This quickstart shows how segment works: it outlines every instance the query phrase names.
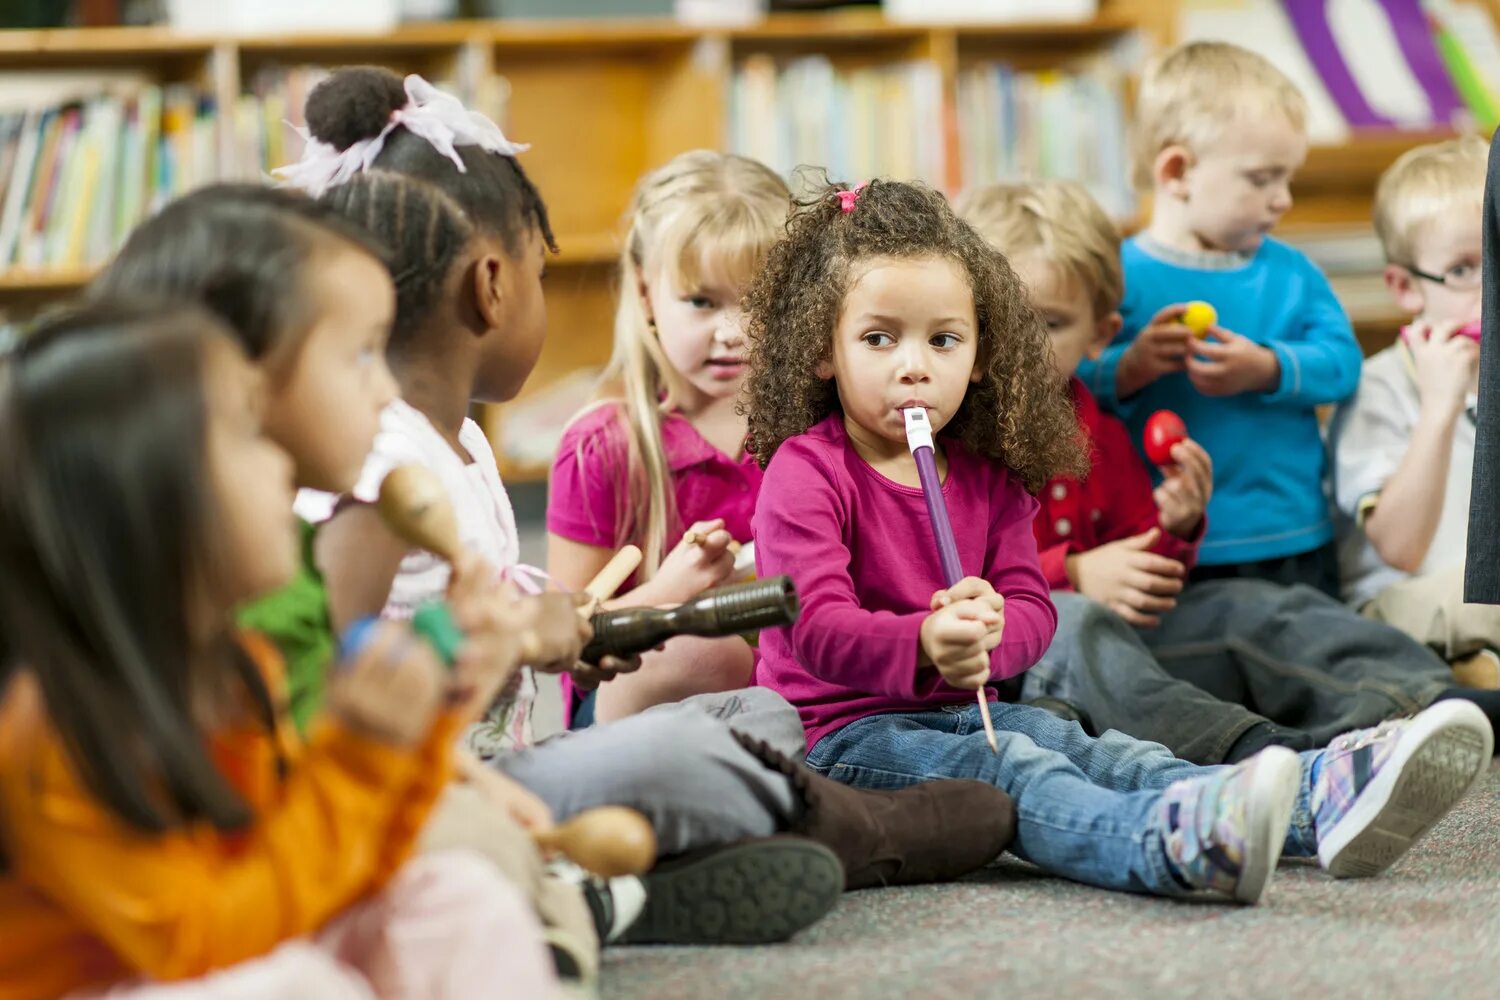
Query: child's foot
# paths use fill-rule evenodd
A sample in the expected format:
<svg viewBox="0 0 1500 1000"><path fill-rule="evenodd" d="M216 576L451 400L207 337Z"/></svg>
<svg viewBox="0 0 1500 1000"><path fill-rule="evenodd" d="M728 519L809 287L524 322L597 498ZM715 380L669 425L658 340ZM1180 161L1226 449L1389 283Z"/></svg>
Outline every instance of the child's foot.
<svg viewBox="0 0 1500 1000"><path fill-rule="evenodd" d="M1388 721L1374 728L1353 731L1333 740L1319 761L1311 802L1317 834L1319 863L1335 878L1378 875L1396 861L1473 787L1487 767L1493 748L1493 731L1483 712L1470 702L1445 699L1411 718Z"/></svg>
<svg viewBox="0 0 1500 1000"><path fill-rule="evenodd" d="M1169 863L1180 880L1191 888L1218 892L1250 905L1260 901L1282 850L1300 782L1301 766L1297 754L1285 748L1273 745L1233 768L1226 768L1206 777L1176 782L1165 791L1161 808L1165 810L1165 844Z"/></svg>
<svg viewBox="0 0 1500 1000"><path fill-rule="evenodd" d="M843 894L844 871L835 855L821 844L799 837L780 835L687 854L658 864L644 879L646 894L645 909L618 940L622 944L763 944L783 941L820 919Z"/></svg>

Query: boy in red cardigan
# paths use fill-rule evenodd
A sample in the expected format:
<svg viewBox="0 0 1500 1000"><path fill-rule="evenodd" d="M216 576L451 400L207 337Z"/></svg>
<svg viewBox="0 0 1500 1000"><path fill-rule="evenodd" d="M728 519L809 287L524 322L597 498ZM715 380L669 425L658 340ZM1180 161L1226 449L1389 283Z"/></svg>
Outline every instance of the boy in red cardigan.
<svg viewBox="0 0 1500 1000"><path fill-rule="evenodd" d="M1034 528L1059 618L1057 635L1043 660L1026 674L1023 699L1052 698L1074 707L1097 733L1111 728L1164 744L1179 757L1199 763L1236 762L1273 743L1305 750L1324 745L1340 733L1417 711L1439 697L1456 695L1443 662L1400 632L1363 618L1312 588L1241 579L1185 583L1205 528L1204 511L1212 490L1212 462L1191 438L1175 445L1153 488L1151 471L1120 421L1104 413L1074 372L1081 359L1098 355L1119 329L1123 280L1116 227L1082 187L1068 182L1050 181L1023 185L998 185L977 192L960 208L965 218L1011 260L1048 327L1059 377L1068 380L1082 424L1093 442L1093 470L1085 480L1054 480L1043 489Z"/></svg>

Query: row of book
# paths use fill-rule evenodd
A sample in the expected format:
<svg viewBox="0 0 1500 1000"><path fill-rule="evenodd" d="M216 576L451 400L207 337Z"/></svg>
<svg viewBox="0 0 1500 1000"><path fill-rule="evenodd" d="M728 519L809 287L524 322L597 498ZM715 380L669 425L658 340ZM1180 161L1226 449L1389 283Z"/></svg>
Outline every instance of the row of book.
<svg viewBox="0 0 1500 1000"><path fill-rule="evenodd" d="M946 175L945 134L941 76L936 64L920 60L842 71L823 56L807 56L780 63L766 54L747 57L734 72L730 94L728 147L733 151L759 160L789 176L799 167L826 168L829 178L851 182L873 176L912 178L943 185Z"/></svg>
<svg viewBox="0 0 1500 1000"><path fill-rule="evenodd" d="M216 113L212 97L188 85L145 85L124 93L108 93L44 108L0 114L0 268L63 269L98 264L107 258L131 227L166 200L219 176Z"/></svg>
<svg viewBox="0 0 1500 1000"><path fill-rule="evenodd" d="M945 107L939 68L923 59L843 71L822 55L778 61L767 55L753 55L738 65L731 85L728 147L794 177L798 167L825 168L832 179L850 181L875 176L915 179L948 189L967 189L996 181L1058 177L1083 181L1112 213L1123 218L1134 210L1129 180L1124 71L1106 55L1073 71L1024 72L998 62L970 64L959 71L955 108Z"/></svg>
<svg viewBox="0 0 1500 1000"><path fill-rule="evenodd" d="M1018 71L1002 63L981 64L961 69L956 82L959 163L958 188L968 190L998 181L1055 178L1077 180L1086 186L1111 216L1122 220L1134 214L1136 205L1130 174L1124 71L1109 57L1102 57L1074 71Z"/></svg>

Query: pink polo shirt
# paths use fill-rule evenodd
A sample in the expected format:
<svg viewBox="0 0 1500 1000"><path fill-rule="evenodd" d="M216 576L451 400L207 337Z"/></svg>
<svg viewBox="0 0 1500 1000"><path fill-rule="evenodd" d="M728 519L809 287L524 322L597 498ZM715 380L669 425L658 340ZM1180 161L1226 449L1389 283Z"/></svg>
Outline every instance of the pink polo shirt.
<svg viewBox="0 0 1500 1000"><path fill-rule="evenodd" d="M621 405L609 401L585 411L566 428L550 474L547 525L550 533L584 544L610 549L639 538L617 542L616 527L621 510L629 503L628 476L628 436ZM662 435L678 512L678 521L667 528L666 550L676 546L690 524L720 517L733 538L743 543L751 540L751 520L763 473L749 454L733 459L705 440L685 417L675 412L663 417ZM564 702L571 720L574 692L566 675L563 679ZM633 576L620 589L626 592L637 583Z"/></svg>
<svg viewBox="0 0 1500 1000"><path fill-rule="evenodd" d="M919 632L934 592L944 587L942 571L922 490L893 482L875 471L851 446L839 413L781 444L770 463L754 519L758 575L793 577L803 609L796 625L761 632L756 682L779 692L799 710L810 749L825 735L872 714L921 711L974 701L975 693L948 686L934 668L918 668ZM1039 504L1003 464L972 454L952 439L942 438L949 468L943 489L964 573L988 580L1005 599L1003 640L991 655L991 682L1019 676L1041 658L1056 630L1056 614L1040 566L1031 524Z"/></svg>
<svg viewBox="0 0 1500 1000"><path fill-rule="evenodd" d="M584 544L610 548L617 547L616 526L622 507L628 503L628 440L620 404L604 403L582 413L565 430L551 473L546 527L551 533ZM693 522L722 517L730 534L740 543L751 541L751 520L763 473L749 454L733 459L705 440L686 418L674 412L663 417L662 434L679 515L678 523L669 526L665 546L673 548Z"/></svg>

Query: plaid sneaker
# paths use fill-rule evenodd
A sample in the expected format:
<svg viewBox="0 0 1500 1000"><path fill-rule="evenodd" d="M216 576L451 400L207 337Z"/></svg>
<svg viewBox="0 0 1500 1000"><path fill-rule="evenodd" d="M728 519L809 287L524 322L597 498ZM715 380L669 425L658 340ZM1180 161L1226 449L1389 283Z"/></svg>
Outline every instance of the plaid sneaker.
<svg viewBox="0 0 1500 1000"><path fill-rule="evenodd" d="M1166 852L1174 873L1190 888L1215 891L1250 905L1258 902L1270 880L1283 846L1300 782L1301 766L1298 756L1286 747L1272 746L1235 767L1227 767L1205 777L1176 782L1165 790L1162 803Z"/></svg>
<svg viewBox="0 0 1500 1000"><path fill-rule="evenodd" d="M1415 716L1344 734L1331 742L1318 761L1310 802L1317 833L1319 862L1334 878L1378 875L1396 861L1473 787L1487 768L1493 749L1493 731L1483 712L1471 702L1444 699Z"/></svg>

